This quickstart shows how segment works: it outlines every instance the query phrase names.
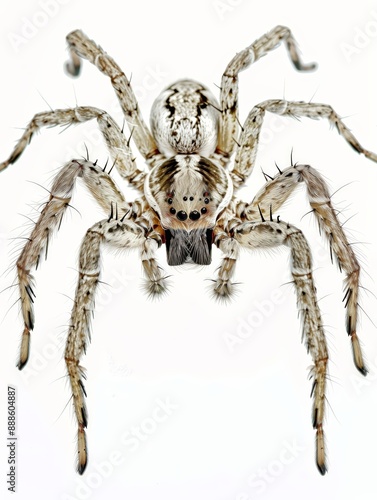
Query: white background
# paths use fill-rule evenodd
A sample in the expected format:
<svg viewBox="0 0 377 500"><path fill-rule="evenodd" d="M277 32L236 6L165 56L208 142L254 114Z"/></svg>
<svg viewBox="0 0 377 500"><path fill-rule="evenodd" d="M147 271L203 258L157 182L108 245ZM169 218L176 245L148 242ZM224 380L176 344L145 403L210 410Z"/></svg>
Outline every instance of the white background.
<svg viewBox="0 0 377 500"><path fill-rule="evenodd" d="M78 249L86 228L104 216L80 186L71 208L43 266L37 273L36 323L28 366L21 373L15 367L22 325L18 313L16 289L8 289L0 295L1 360L0 423L1 496L7 492L6 405L7 384L17 386L17 490L19 499L100 499L111 498L185 500L316 499L320 498L375 499L377 345L375 327L363 312L359 329L371 373L366 380L355 370L344 325L341 275L331 263L327 247L319 235L312 215L302 218L309 209L302 189L281 213L282 218L302 227L313 249L316 282L331 354L326 425L329 473L321 478L314 464L314 432L311 427L308 371L311 361L300 341L294 291L290 281L287 249L274 253L242 254L237 271L240 291L230 305L215 304L207 290L221 257L214 249L212 266L202 269L168 269L172 284L171 293L156 303L147 300L141 289L141 265L137 254L104 254L103 284L98 297L91 344L82 362L87 369L89 465L83 478L74 472L76 430L63 358L64 340L74 293ZM43 14L42 1L1 2L1 83L0 158L4 161L32 115L41 110L87 104L106 109L122 124L122 118L109 81L87 62L80 79L72 80L63 73L66 33L79 27L103 46L132 78L144 117L148 118L150 106L160 91L177 78L191 77L207 84L215 93L226 64L240 50L277 24L289 25L299 43L305 62L318 61L318 71L302 75L292 68L284 48L279 48L240 76L242 121L255 103L271 97L331 103L366 148L376 151L377 73L372 65L377 53L377 3L369 2L316 1L315 6L291 0L258 2L234 0L175 2L171 0L129 2L76 0L50 3L50 14ZM375 193L377 166L354 152L327 123L267 118L254 173L240 196L249 201L263 182L260 167L274 176L274 162L287 167L292 147L294 162L310 163L324 174L332 191L342 188L332 199L340 210L345 227L362 264L364 287L376 294L376 232ZM35 218L35 210L45 199L54 171L74 155L84 154L84 141L92 158L104 164L107 154L92 122L63 132L58 128L41 132L17 163L0 175L1 290L13 283L15 259L26 235L32 226L22 214ZM375 295L363 290L360 304L373 321L377 322ZM162 422L153 422L158 402L169 400L174 407ZM223 336L236 336L243 331L248 335L231 352ZM133 427L141 427L142 440L126 443ZM166 269L165 248L159 251L160 264ZM258 318L259 327L244 326ZM136 194L126 190L128 200ZM265 305L263 316L257 306Z"/></svg>

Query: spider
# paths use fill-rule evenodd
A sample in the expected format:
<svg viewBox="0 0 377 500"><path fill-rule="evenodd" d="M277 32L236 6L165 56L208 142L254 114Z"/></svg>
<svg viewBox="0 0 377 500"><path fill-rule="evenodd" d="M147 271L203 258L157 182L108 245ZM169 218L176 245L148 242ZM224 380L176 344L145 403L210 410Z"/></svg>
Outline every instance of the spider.
<svg viewBox="0 0 377 500"><path fill-rule="evenodd" d="M121 177L139 192L140 196L133 202L127 201L106 170L88 159L73 159L63 166L54 179L48 200L17 261L16 265L24 326L18 368L23 369L29 357L30 334L34 327L34 279L32 274L54 231L58 229L70 201L77 178L81 178L89 191L108 216L87 230L80 249L78 280L65 351L65 357L78 430L78 472L82 475L87 465L86 429L88 420L85 402L84 369L79 363L88 341L95 294L100 280L101 247L106 244L119 249L134 248L139 250L146 281L146 292L154 297L166 293L168 286L167 277L156 261L156 250L165 243L168 266L179 266L189 262L202 266L211 264L211 247L216 244L223 255L213 287L214 296L226 300L232 296L235 267L241 247L251 250L285 245L290 248L292 277L303 327L303 337L313 360L311 369L313 406L312 421L316 434L316 465L323 476L327 471L323 428L328 351L312 273L312 261L309 246L300 229L274 216L301 182L306 186L308 201L345 276L346 329L351 341L354 363L363 376L367 373L356 331L360 266L337 218L328 189L321 175L309 165L292 164L274 177L266 176L266 183L250 202L239 201L235 196L253 171L258 145L258 138L266 112L293 117L327 118L354 150L377 162L377 155L364 149L331 106L317 103L293 102L280 99L266 100L253 107L242 127L238 120L238 74L284 42L291 60L298 71L315 70L315 64L302 64L295 41L288 27L278 26L240 52L229 62L222 76L219 102L204 85L189 79L177 81L162 92L152 105L150 130L143 120L130 82L114 60L79 29L67 35L70 58L65 67L71 76L79 76L82 59L87 59L110 79L130 129L129 139L106 111L90 106L53 110L36 114L28 125L8 160L0 164L0 171L15 162L38 130L45 126L68 125L96 119L115 166ZM145 160L147 169L139 169L133 157L130 144L131 138Z"/></svg>

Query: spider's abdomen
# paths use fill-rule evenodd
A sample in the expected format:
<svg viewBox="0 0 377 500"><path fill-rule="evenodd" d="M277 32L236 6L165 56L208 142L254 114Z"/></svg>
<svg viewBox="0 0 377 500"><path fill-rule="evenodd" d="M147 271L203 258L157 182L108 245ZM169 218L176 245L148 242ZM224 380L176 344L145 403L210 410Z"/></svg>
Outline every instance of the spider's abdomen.
<svg viewBox="0 0 377 500"><path fill-rule="evenodd" d="M177 154L189 154L196 153L207 157L215 151L217 143L219 106L215 98L209 90L199 83L191 80L180 80L163 91L153 104L151 114L151 129L159 150L167 156L173 156Z"/></svg>

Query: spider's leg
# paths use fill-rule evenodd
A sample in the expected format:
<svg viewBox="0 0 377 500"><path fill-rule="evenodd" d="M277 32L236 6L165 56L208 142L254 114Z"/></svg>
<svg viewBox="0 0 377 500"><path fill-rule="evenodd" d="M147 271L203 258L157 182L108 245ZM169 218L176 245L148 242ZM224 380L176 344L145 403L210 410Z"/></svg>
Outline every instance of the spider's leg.
<svg viewBox="0 0 377 500"><path fill-rule="evenodd" d="M325 451L323 425L325 406L325 392L328 355L324 331L319 308L317 303L316 290L312 275L312 264L310 251L307 241L300 230L284 222L265 221L261 222L244 222L233 229L234 238L241 246L251 250L259 248L268 248L284 245L289 247L291 251L291 271L296 291L298 308L302 319L303 333L307 348L313 359L314 364L311 370L311 375L313 379L313 411L312 416L313 426L316 430L316 463L321 474L325 474L327 470L325 456Z"/></svg>
<svg viewBox="0 0 377 500"><path fill-rule="evenodd" d="M93 41L88 38L81 30L76 30L67 35L67 40L70 51L71 59L66 66L67 71L73 76L78 76L80 69L80 58L86 59L93 64L102 72L111 79L111 82L115 91L137 147L141 154L147 159L153 160L158 151L157 146L148 128L141 115L137 100L131 86L130 82L124 73L114 60L100 47Z"/></svg>
<svg viewBox="0 0 377 500"><path fill-rule="evenodd" d="M367 150L361 145L330 105L315 103L288 101L277 99L265 101L254 107L249 114L246 120L241 134L239 140L239 147L236 154L234 168L232 172L230 172L235 188L239 188L252 172L255 162L257 151L259 134L261 129L266 111L283 116L294 117L305 117L313 119L327 118L331 125L335 125L339 133L351 146L356 151L371 160L377 162L377 154Z"/></svg>
<svg viewBox="0 0 377 500"><path fill-rule="evenodd" d="M17 269L22 315L24 323L24 327L21 344L20 358L18 366L21 370L29 359L30 333L34 326L34 311L33 304L35 296L34 288L34 278L31 273L33 269L37 268L41 255L45 252L47 256L48 243L54 232L59 228L66 210L69 205L77 177L82 177L88 189L106 212L110 211L111 204L118 206L118 212L122 215L126 212L130 212L130 207L126 202L109 175L98 166L89 161L73 160L65 165L56 176L50 191L50 198L44 206L39 218L32 231L17 261Z"/></svg>
<svg viewBox="0 0 377 500"><path fill-rule="evenodd" d="M267 183L257 194L250 205L242 207L243 216L248 220L258 220L260 211L267 216L270 212L275 213L292 193L299 183L305 182L309 201L319 225L329 241L331 252L335 254L340 268L346 273L344 287L345 291L346 323L347 332L351 339L354 363L357 368L364 376L368 373L364 363L361 349L356 331L358 312L359 281L360 267L352 247L349 243L332 205L330 193L322 176L313 168L307 165L295 165L284 170Z"/></svg>
<svg viewBox="0 0 377 500"><path fill-rule="evenodd" d="M215 298L221 300L226 300L230 298L234 289L234 285L231 280L234 274L237 260L239 255L239 243L229 234L232 233L232 228L237 226L241 223L241 219L232 219L224 224L224 222L221 218L217 221L214 233L214 244L220 249L224 256L218 269L216 282L214 280L213 293L215 294Z"/></svg>
<svg viewBox="0 0 377 500"><path fill-rule="evenodd" d="M155 297L168 291L168 286L167 277L162 270L162 268L158 265L155 254L157 249L165 242L165 232L160 223L160 221L153 210L148 207L144 206L137 207L133 206L133 211L138 216L134 222L146 230L146 238L141 248L141 257L143 268L146 278L144 289L149 297Z"/></svg>
<svg viewBox="0 0 377 500"><path fill-rule="evenodd" d="M288 50L289 55L292 62L297 69L301 71L313 70L317 66L313 64L304 65L300 59L298 48L290 30L286 27L282 26L278 26L254 42L236 55L230 62L226 68L222 77L220 99L221 113L219 131L218 148L220 153L227 157L231 155L236 145L235 141L238 136L238 77L239 73L247 68L263 56L277 47L284 41Z"/></svg>
<svg viewBox="0 0 377 500"><path fill-rule="evenodd" d="M67 126L84 122L94 119L96 119L99 127L119 174L133 186L142 191L144 186L145 172L138 169L135 160L132 156L132 152L129 146L129 142L125 137L117 124L109 114L102 110L94 107L83 106L79 106L75 108L59 109L36 114L27 126L22 136L16 145L11 155L7 160L0 164L0 171L16 161L23 152L31 140L34 134L39 131L42 127Z"/></svg>
<svg viewBox="0 0 377 500"><path fill-rule="evenodd" d="M106 219L97 223L88 230L81 245L79 260L79 276L71 318L65 353L65 358L72 391L74 408L78 426L78 473L83 474L87 464L87 450L85 430L88 420L84 397L86 395L83 380L85 376L83 367L79 364L81 356L85 351L90 334L90 322L94 309L94 299L100 276L100 252L102 243L107 243L119 249L142 247L145 240L145 230L140 226L129 220L113 219Z"/></svg>

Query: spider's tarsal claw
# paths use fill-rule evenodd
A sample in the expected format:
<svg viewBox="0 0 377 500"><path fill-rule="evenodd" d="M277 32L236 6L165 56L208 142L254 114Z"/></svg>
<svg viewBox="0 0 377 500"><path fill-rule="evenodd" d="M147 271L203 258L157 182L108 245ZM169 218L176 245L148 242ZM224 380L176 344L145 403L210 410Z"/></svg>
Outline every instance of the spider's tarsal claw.
<svg viewBox="0 0 377 500"><path fill-rule="evenodd" d="M321 475L324 476L326 474L327 470L327 468L325 464L319 464L317 461L317 467Z"/></svg>
<svg viewBox="0 0 377 500"><path fill-rule="evenodd" d="M293 61L294 67L299 71L313 71L317 69L318 65L318 64L314 62L306 64L304 64L300 61Z"/></svg>
<svg viewBox="0 0 377 500"><path fill-rule="evenodd" d="M78 77L80 73L81 69L81 62L80 58L74 51L70 51L70 59L65 62L64 67L65 71L69 76L74 77Z"/></svg>
<svg viewBox="0 0 377 500"><path fill-rule="evenodd" d="M64 65L64 69L67 74L72 77L78 77L80 73L81 67L81 65L76 65L72 62L74 61L68 60Z"/></svg>

